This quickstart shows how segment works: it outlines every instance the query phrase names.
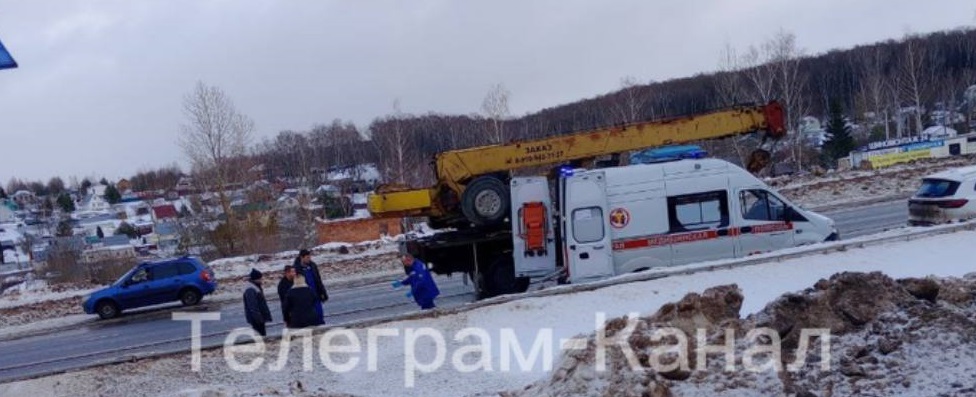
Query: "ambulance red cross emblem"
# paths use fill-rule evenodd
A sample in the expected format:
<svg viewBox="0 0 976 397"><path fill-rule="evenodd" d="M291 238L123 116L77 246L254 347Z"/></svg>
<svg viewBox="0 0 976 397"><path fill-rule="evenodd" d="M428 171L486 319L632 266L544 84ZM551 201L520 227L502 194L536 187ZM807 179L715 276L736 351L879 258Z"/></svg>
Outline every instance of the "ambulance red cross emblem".
<svg viewBox="0 0 976 397"><path fill-rule="evenodd" d="M610 213L610 222L611 226L618 229L627 226L630 220L630 214L626 209L622 208L614 208Z"/></svg>

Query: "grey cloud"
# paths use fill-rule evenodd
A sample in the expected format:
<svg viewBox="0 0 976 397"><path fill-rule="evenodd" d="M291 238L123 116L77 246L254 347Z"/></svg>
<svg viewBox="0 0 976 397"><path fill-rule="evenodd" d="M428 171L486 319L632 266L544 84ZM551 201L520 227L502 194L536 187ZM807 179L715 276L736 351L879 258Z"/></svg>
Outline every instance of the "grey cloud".
<svg viewBox="0 0 976 397"><path fill-rule="evenodd" d="M909 28L917 33L973 24L971 1L946 0L935 6L916 1L704 1L180 1L0 1L0 37L20 63L20 68L0 73L0 183L14 176L26 178L96 174L116 178L131 175L136 169L186 161L175 143L181 118L180 101L198 79L222 87L257 124L259 135L270 136L283 129L302 129L337 118L349 119L364 127L373 118L391 112L393 100L398 98L405 112L477 113L483 96L494 83L503 82L512 94L509 108L517 115L614 90L622 76L632 75L642 82L685 76L714 69L726 41L740 48L757 43L781 28L795 32L802 47L812 52L901 36Z"/></svg>

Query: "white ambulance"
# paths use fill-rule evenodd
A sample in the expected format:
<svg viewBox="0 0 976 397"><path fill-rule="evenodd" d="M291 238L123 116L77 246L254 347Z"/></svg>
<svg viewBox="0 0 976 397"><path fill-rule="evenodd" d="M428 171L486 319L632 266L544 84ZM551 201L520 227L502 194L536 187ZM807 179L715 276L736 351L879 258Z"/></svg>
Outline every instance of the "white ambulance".
<svg viewBox="0 0 976 397"><path fill-rule="evenodd" d="M512 203L512 237L515 278L534 279L555 273L557 267L566 269L565 282L579 282L653 268L752 255L790 247L839 239L832 219L798 207L742 168L719 159L695 159L590 170L569 170L558 177L558 213L554 216L549 181L541 177L514 177L510 183Z"/></svg>

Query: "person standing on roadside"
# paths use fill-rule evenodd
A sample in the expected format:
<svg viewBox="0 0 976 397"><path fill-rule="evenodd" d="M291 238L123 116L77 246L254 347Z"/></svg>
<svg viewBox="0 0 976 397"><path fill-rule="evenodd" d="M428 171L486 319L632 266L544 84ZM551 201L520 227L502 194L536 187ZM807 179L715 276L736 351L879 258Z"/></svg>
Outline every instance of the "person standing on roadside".
<svg viewBox="0 0 976 397"><path fill-rule="evenodd" d="M286 307L286 300L287 292L292 288L296 274L295 269L293 265L286 265L284 268L283 277L279 282L277 288L278 295L284 322L286 327L288 327L290 323L289 311Z"/></svg>
<svg viewBox="0 0 976 397"><path fill-rule="evenodd" d="M316 299L314 306L315 312L324 324L324 316L323 303L329 300L328 294L323 282L319 268L312 260L310 251L306 249L302 249L295 261L294 265L297 276L304 276L305 280Z"/></svg>
<svg viewBox="0 0 976 397"><path fill-rule="evenodd" d="M300 275L295 275L293 287L287 291L284 305L287 309L290 320L289 328L303 328L325 324L322 316L317 313L315 309L317 298L307 283L304 276Z"/></svg>
<svg viewBox="0 0 976 397"><path fill-rule="evenodd" d="M394 281L392 284L394 288L398 288L404 285L410 285L411 291L407 293L407 297L412 297L419 306L424 310L435 308L434 300L438 296L440 292L434 280L425 264L408 253L404 253L401 257L401 262L408 277L401 281Z"/></svg>
<svg viewBox="0 0 976 397"><path fill-rule="evenodd" d="M259 271L252 268L243 294L245 314L246 321L250 324L255 331L262 336L266 336L266 323L273 321L265 298L262 284L263 274Z"/></svg>

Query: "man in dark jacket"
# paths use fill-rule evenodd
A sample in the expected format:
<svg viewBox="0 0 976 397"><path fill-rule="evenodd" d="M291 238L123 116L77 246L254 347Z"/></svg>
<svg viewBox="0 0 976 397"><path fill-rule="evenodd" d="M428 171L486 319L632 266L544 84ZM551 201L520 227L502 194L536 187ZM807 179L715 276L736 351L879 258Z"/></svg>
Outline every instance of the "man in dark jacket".
<svg viewBox="0 0 976 397"><path fill-rule="evenodd" d="M249 276L249 281L246 286L243 295L246 320L259 335L266 336L266 326L265 324L272 321L272 317L266 301L261 283L264 274L253 268Z"/></svg>
<svg viewBox="0 0 976 397"><path fill-rule="evenodd" d="M297 276L304 276L308 285L316 299L314 307L317 314L320 318L324 318L324 313L322 304L330 299L323 283L321 275L318 266L312 260L310 250L302 249L295 261L294 265Z"/></svg>
<svg viewBox="0 0 976 397"><path fill-rule="evenodd" d="M277 288L278 295L283 317L283 320L286 326L289 326L290 322L289 314L285 307L287 293L293 285L296 273L293 265L286 265L284 268L283 277L279 282Z"/></svg>
<svg viewBox="0 0 976 397"><path fill-rule="evenodd" d="M435 308L434 300L439 294L439 290L433 278L424 263L416 259L411 254L407 253L401 256L401 262L408 277L401 281L392 282L395 289L403 285L410 285L411 290L406 296L413 297L416 303L424 310Z"/></svg>
<svg viewBox="0 0 976 397"><path fill-rule="evenodd" d="M287 311L290 319L289 328L302 328L324 324L324 318L316 312L315 307L317 303L317 298L306 282L304 276L298 275L294 279L294 284L292 288L288 290L283 305Z"/></svg>

